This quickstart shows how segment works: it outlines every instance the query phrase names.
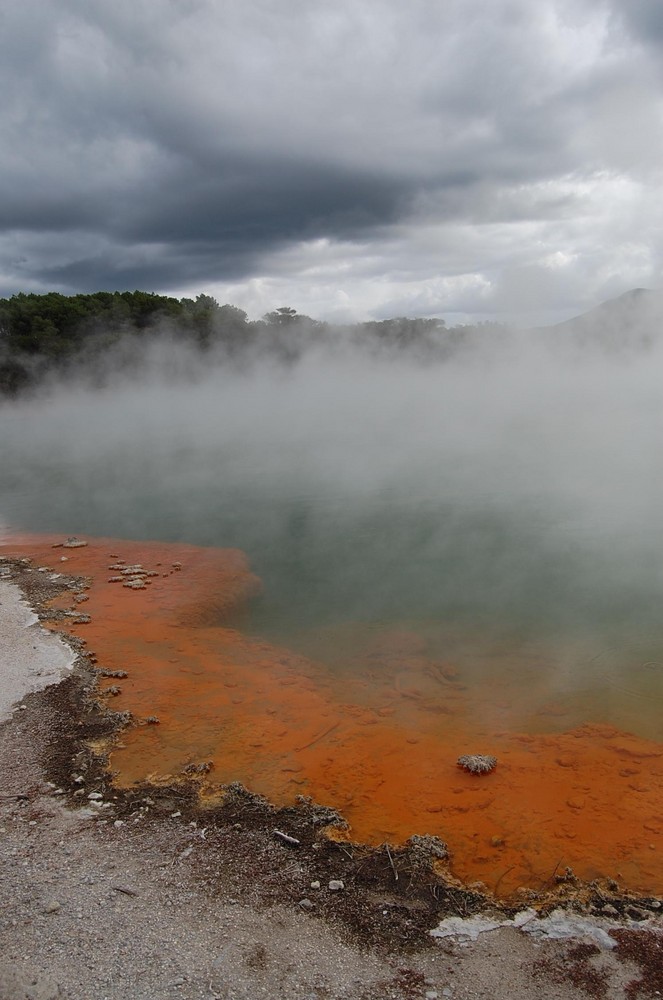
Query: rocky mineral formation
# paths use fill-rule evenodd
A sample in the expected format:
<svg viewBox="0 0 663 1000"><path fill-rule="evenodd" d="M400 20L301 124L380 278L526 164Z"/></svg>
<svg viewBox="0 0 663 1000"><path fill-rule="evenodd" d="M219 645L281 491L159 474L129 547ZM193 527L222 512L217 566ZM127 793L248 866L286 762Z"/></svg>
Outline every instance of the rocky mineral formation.
<svg viewBox="0 0 663 1000"><path fill-rule="evenodd" d="M459 766L471 773L479 775L489 773L496 767L497 761L496 757L488 755L479 755L471 754L469 755L463 755L459 757L457 762Z"/></svg>

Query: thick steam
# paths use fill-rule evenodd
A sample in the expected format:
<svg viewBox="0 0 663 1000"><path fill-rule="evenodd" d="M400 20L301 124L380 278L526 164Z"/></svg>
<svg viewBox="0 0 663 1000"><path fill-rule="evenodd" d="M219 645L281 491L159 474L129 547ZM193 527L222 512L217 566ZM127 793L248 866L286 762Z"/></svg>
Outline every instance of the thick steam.
<svg viewBox="0 0 663 1000"><path fill-rule="evenodd" d="M141 381L113 379L103 389L63 384L43 398L5 406L2 411L0 508L13 526L70 533L185 541L244 549L265 585L265 597L254 607L252 629L286 637L349 623L413 622L442 642L441 629L503 638L516 650L532 640L568 647L558 666L564 683L576 669L569 642L583 642L582 663L611 645L639 644L636 659L656 662L661 645L660 608L663 601L663 471L659 456L663 411L660 389L661 347L628 356L573 352L571 359L523 334L484 355L476 349L443 363L424 365L403 355L380 360L355 350L312 350L293 366L254 363L243 371L210 365L172 345L152 346Z"/></svg>

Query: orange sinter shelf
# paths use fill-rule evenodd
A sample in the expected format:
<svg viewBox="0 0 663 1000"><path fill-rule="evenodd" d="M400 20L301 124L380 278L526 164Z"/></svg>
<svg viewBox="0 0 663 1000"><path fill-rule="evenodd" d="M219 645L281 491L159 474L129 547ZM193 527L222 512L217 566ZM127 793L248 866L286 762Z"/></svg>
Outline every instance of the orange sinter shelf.
<svg viewBox="0 0 663 1000"><path fill-rule="evenodd" d="M261 588L241 552L172 544L95 539L74 548L53 547L61 537L15 536L5 541L5 555L30 558L38 566L91 579L84 604L67 591L53 605L89 614L91 621L65 627L85 640L105 671L127 671L123 679L100 677L100 690L120 689L106 696L113 709L130 711L136 724L122 732L110 760L119 787L181 776L187 767L214 762L207 776L210 789L235 779L278 804L289 804L300 793L338 809L350 823L353 841L398 844L413 834L436 834L449 844L454 874L467 883L479 881L504 898L521 886L539 889L568 865L580 878L613 877L626 889L663 894L663 745L590 720L565 732L509 732L502 719L500 684L468 685L453 662L427 659L423 642L405 629L382 630L360 660L331 667L224 625ZM499 759L494 772L476 777L455 764L460 753L490 753ZM479 714L472 705L478 697L486 704Z"/></svg>

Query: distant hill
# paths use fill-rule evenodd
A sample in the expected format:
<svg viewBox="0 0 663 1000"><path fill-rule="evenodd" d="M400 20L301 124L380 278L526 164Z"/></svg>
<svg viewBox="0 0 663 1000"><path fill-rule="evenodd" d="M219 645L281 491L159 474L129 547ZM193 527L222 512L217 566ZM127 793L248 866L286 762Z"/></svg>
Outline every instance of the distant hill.
<svg viewBox="0 0 663 1000"><path fill-rule="evenodd" d="M648 347L660 338L663 330L663 293L643 288L636 288L605 302L583 314L557 324L539 329L549 340L569 342L578 346L602 348L612 351L616 350Z"/></svg>

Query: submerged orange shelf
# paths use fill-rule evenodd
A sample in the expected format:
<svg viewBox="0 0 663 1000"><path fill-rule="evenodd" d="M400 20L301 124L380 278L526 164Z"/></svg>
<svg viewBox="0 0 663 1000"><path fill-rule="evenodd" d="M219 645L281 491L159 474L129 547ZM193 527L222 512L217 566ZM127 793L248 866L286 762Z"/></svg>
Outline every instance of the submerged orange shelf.
<svg viewBox="0 0 663 1000"><path fill-rule="evenodd" d="M159 725L138 725L123 732L110 762L119 786L180 775L187 766L214 761L208 780L219 785L236 779L279 804L291 803L298 793L339 809L351 824L353 840L400 843L416 832L439 835L450 847L454 874L467 883L478 881L505 897L521 886L540 889L555 871L571 867L579 878L617 877L624 888L663 894L663 745L590 720L567 731L555 733L510 732L503 724L499 680L477 692L452 662L427 657L425 643L413 632L395 628L376 633L374 645L346 665L328 666L223 624L260 589L241 552L171 544L93 539L80 548L52 548L62 537L15 536L4 544L5 554L31 558L38 566L92 579L86 602L78 605L68 592L54 604L89 614L92 621L67 627L86 641L106 671L127 671L126 679L103 678L101 688L120 687L120 693L107 696L115 710L129 710L138 722L157 717ZM478 778L456 767L456 757L465 752L494 753L499 762L495 772ZM118 566L140 565L151 574L137 590L125 586ZM486 706L481 713L472 708L479 697Z"/></svg>

